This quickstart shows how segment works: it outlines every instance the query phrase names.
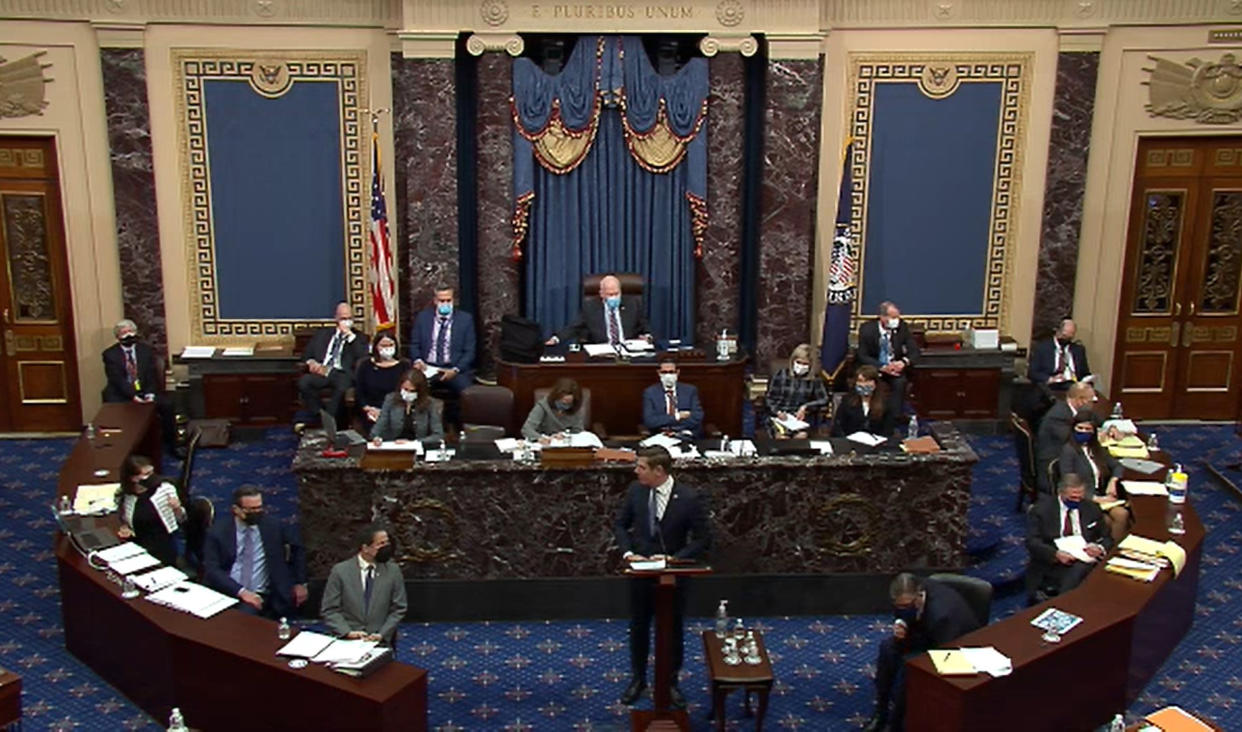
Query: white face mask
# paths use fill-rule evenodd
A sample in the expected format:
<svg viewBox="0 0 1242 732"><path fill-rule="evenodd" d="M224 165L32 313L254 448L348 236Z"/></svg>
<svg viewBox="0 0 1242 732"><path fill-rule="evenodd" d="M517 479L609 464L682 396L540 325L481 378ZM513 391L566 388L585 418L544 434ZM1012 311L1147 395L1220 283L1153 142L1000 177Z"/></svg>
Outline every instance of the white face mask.
<svg viewBox="0 0 1242 732"><path fill-rule="evenodd" d="M660 373L660 380L666 390L674 388L677 382L677 373Z"/></svg>
<svg viewBox="0 0 1242 732"><path fill-rule="evenodd" d="M901 322L899 317L888 318L887 327L892 330L897 330Z"/></svg>
<svg viewBox="0 0 1242 732"><path fill-rule="evenodd" d="M348 330L352 330L353 325L353 321L349 318L345 318L338 321L341 328Z"/></svg>
<svg viewBox="0 0 1242 732"><path fill-rule="evenodd" d="M417 392L403 389L401 392L401 397L406 403L410 403L416 400Z"/></svg>
<svg viewBox="0 0 1242 732"><path fill-rule="evenodd" d="M808 374L810 370L809 364L798 363L794 363L792 367L793 374L796 376L804 376Z"/></svg>
<svg viewBox="0 0 1242 732"><path fill-rule="evenodd" d="M382 359L392 359L395 354L395 347L382 347L377 350Z"/></svg>

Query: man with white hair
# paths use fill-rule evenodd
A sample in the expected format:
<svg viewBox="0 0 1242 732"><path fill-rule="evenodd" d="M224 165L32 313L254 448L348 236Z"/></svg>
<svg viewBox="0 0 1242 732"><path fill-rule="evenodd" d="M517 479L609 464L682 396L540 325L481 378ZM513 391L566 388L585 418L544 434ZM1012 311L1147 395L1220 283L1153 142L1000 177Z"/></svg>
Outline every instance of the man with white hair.
<svg viewBox="0 0 1242 732"><path fill-rule="evenodd" d="M164 374L153 348L138 340L138 328L134 321L127 318L117 322L113 329L114 336L117 342L103 351L102 356L107 382L103 394L104 402L120 402L155 403L160 416L165 448L175 453L175 415L172 403L164 393Z"/></svg>
<svg viewBox="0 0 1242 732"><path fill-rule="evenodd" d="M644 338L648 340L652 339L641 298L637 296L622 296L621 281L617 276L610 274L601 278L599 285L599 300L587 300L577 318L548 340L546 345L555 345L562 341L576 340L581 343L607 343L618 345L625 340Z"/></svg>

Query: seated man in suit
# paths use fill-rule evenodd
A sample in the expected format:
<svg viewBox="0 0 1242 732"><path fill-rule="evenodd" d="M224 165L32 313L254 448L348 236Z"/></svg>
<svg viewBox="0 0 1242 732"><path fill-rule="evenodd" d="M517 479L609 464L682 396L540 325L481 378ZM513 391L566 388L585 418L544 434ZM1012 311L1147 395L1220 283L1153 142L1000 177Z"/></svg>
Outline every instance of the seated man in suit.
<svg viewBox="0 0 1242 732"><path fill-rule="evenodd" d="M869 365L877 368L890 389L889 410L895 421L902 418L909 369L913 367L919 356L919 350L908 325L901 320L899 308L893 302L885 301L879 307L877 320L865 322L859 327L857 357L860 365Z"/></svg>
<svg viewBox="0 0 1242 732"><path fill-rule="evenodd" d="M573 340L582 343L608 343L615 346L628 339L646 338L649 342L652 338L644 312L642 300L637 296L621 296L621 281L614 275L607 275L599 281L599 299L586 302L576 319L567 325L558 333L548 339L547 345L555 345L560 342Z"/></svg>
<svg viewBox="0 0 1242 732"><path fill-rule="evenodd" d="M1057 496L1044 495L1034 504L1028 508L1026 544L1030 556L1026 579L1027 596L1034 601L1042 593L1052 596L1062 594L1078 586L1099 563L1082 561L1056 547L1056 540L1063 537L1082 536L1087 543L1085 554L1097 559L1101 559L1112 545L1101 511L1089 497L1083 479L1075 473L1064 473L1061 478Z"/></svg>
<svg viewBox="0 0 1242 732"><path fill-rule="evenodd" d="M428 365L436 367L440 371L428 379L432 385L441 384L448 385L457 395L472 384L476 353L476 333L472 315L455 307L455 292L452 286L436 287L433 305L420 312L416 318L412 334L410 350L414 368L425 372Z"/></svg>
<svg viewBox="0 0 1242 732"><path fill-rule="evenodd" d="M1045 493L1052 494L1055 487L1049 481L1048 466L1054 460L1058 459L1063 448L1069 440L1074 427L1076 413L1081 409L1089 409L1095 400L1095 391L1091 384L1079 382L1070 386L1064 400L1058 399L1042 418L1036 433L1036 467L1038 485Z"/></svg>
<svg viewBox="0 0 1242 732"><path fill-rule="evenodd" d="M308 423L317 423L321 408L336 418L346 391L352 386L357 363L367 357L369 348L367 338L354 331L351 309L347 302L339 302L334 313L335 326L319 329L309 340L302 356L308 371L299 378L297 386L302 399L304 412L298 415L294 428L299 434ZM331 392L326 406L321 400L320 392L324 387L331 387Z"/></svg>
<svg viewBox="0 0 1242 732"><path fill-rule="evenodd" d="M641 449L638 453L635 473L637 480L630 484L614 525L615 537L626 563L663 557L685 560L699 560L710 547L711 535L705 499L692 487L675 483L671 473L672 459L666 448L655 446ZM632 705L646 687L646 671L650 641L651 620L654 610L655 579L650 577L630 579L631 615L628 634L633 679L620 698L623 704ZM683 616L685 600L685 580L677 583L671 649L672 686L669 691L672 704L679 708L685 708L685 699L677 685L677 675L683 660Z"/></svg>
<svg viewBox="0 0 1242 732"><path fill-rule="evenodd" d="M704 413L699 401L697 389L692 385L678 383L679 371L676 361L671 358L663 358L660 362L658 372L660 383L647 387L643 393L643 425L653 433L663 431L680 437L693 438L701 435Z"/></svg>
<svg viewBox="0 0 1242 732"><path fill-rule="evenodd" d="M904 663L907 658L934 648L944 648L957 638L978 628L978 619L959 592L951 587L907 573L896 575L890 586L890 597L893 603L895 620L892 635L881 642L877 654L875 680L877 697L875 713L866 729L876 731L886 728L897 731L904 729ZM889 713L890 700L892 704L891 718Z"/></svg>
<svg viewBox="0 0 1242 732"><path fill-rule="evenodd" d="M1092 380L1084 346L1079 342L1074 340L1076 333L1076 325L1072 319L1066 318L1061 321L1057 331L1052 338L1036 342L1032 348L1029 361L1028 376L1031 382L1038 384L1044 384L1053 389L1064 389L1076 382Z"/></svg>
<svg viewBox="0 0 1242 732"><path fill-rule="evenodd" d="M354 543L359 547L357 554L333 566L327 581L320 605L321 618L335 633L346 638L376 641L391 646L398 625L408 608L403 576L399 565L393 560L394 550L386 530L376 525L364 527Z"/></svg>
<svg viewBox="0 0 1242 732"><path fill-rule="evenodd" d="M164 392L163 385L164 375L158 367L156 354L150 346L139 341L137 325L131 319L121 319L114 327L113 332L117 342L102 352L106 381L103 397L104 402L155 402L160 419L163 442L168 452L175 452L176 441L175 413L172 401Z"/></svg>
<svg viewBox="0 0 1242 732"><path fill-rule="evenodd" d="M261 490L252 485L243 485L234 490L232 512L219 518L205 538L204 555L205 584L218 591L241 600L239 610L272 618L291 616L307 599L307 574L304 549L296 528L282 523L264 512Z"/></svg>

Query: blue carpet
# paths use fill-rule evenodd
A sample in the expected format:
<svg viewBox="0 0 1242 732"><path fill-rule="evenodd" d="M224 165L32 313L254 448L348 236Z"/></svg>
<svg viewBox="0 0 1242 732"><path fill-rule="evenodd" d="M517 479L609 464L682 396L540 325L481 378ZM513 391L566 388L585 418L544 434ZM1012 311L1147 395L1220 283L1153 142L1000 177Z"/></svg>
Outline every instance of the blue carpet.
<svg viewBox="0 0 1242 732"><path fill-rule="evenodd" d="M413 624L404 626L399 658L430 670L429 713L432 728L447 730L594 730L627 728L626 709L615 700L629 676L624 619L531 623ZM46 510L69 440L0 440L0 628L0 665L23 675L25 724L28 731L71 726L90 730L159 729L158 725L64 650L54 558L48 544L53 524ZM1128 713L1131 718L1172 702L1204 713L1225 729L1242 729L1242 618L1236 608L1242 585L1242 509L1231 495L1213 485L1200 464L1205 459L1221 461L1242 455L1242 443L1228 426L1180 426L1160 429L1161 445L1183 460L1189 469L1193 499L1209 533L1205 543L1197 618L1193 628ZM745 619L765 631L778 679L768 713L768 724L787 730L831 730L859 728L871 711L874 646L889 628L885 616ZM1009 437L971 437L981 460L975 469L970 521L971 574L989 579L999 587L994 617L1006 617L1021 606L1020 580L1025 560L1022 519L1013 510L1018 471ZM271 489L266 502L283 520L296 520L296 484L288 468L295 441L285 430L271 430L265 440L200 452L194 480L195 490L222 501L239 482L255 482ZM682 686L690 702L696 729L706 729L707 691L697 632L706 628L707 618L690 624ZM728 702L729 729L749 729L736 694Z"/></svg>

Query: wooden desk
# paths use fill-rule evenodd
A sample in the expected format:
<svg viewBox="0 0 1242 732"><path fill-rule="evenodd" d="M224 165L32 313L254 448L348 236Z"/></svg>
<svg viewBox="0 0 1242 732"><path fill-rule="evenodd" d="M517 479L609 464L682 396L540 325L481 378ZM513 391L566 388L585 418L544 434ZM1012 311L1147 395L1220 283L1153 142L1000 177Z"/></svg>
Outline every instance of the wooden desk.
<svg viewBox="0 0 1242 732"><path fill-rule="evenodd" d="M190 727L202 729L335 729L426 730L426 671L400 663L391 663L366 679L354 679L313 664L302 670L292 669L274 653L282 643L276 636L276 623L230 610L204 620L141 600L123 600L118 586L88 564L66 536L58 535L55 542L66 648L161 723L167 720L173 706L181 708ZM62 469L57 494L73 496L79 483L114 479L121 460L153 429L158 439L153 405L109 404L102 408L96 424L123 427L106 448L93 448L81 439ZM107 478L93 478L96 467L107 467L115 471Z"/></svg>
<svg viewBox="0 0 1242 732"><path fill-rule="evenodd" d="M18 728L22 719L21 702L22 680L20 676L8 670L0 669L0 727L7 730Z"/></svg>
<svg viewBox="0 0 1242 732"><path fill-rule="evenodd" d="M932 344L923 350L914 368L913 385L915 405L920 416L931 419L949 419L996 420L1007 423L1010 415L1017 352L1005 352L998 350L977 350L967 347L955 348L951 346Z"/></svg>
<svg viewBox="0 0 1242 732"><path fill-rule="evenodd" d="M1193 620L1204 528L1189 502L1183 505L1186 534L1171 538L1165 527L1167 500L1157 497L1137 497L1130 501L1136 521L1131 533L1161 541L1172 538L1186 550L1188 562L1176 580L1169 568L1148 584L1097 569L1077 589L958 639L953 646L994 646L1013 660L1013 674L995 679L985 676L939 677L925 653L912 659L906 664L907 728L914 730L1080 730L1098 727L1132 702L1186 633ZM1083 617L1082 623L1064 635L1060 644L1048 645L1029 621L1049 606Z"/></svg>
<svg viewBox="0 0 1242 732"><path fill-rule="evenodd" d="M534 390L550 386L559 378L573 378L583 388L592 391L592 419L603 424L609 434L633 435L642 421L642 391L657 382L658 359L651 358L628 362L605 360L588 360L582 352L568 354L564 363L524 364L497 361L498 383L514 391L514 426L520 426L534 405ZM680 382L693 385L698 389L705 416L704 422L713 424L726 434L739 436L742 428L743 379L747 360L745 356L729 361L681 359L679 355Z"/></svg>
<svg viewBox="0 0 1242 732"><path fill-rule="evenodd" d="M253 356L224 357L218 349L215 356L205 359L184 359L174 356L173 363L187 367L189 391L188 409L191 419L223 418L238 426L267 426L290 423L300 404L296 386L299 377L301 360L293 351L261 352Z"/></svg>
<svg viewBox="0 0 1242 732"><path fill-rule="evenodd" d="M756 692L759 700L756 716L756 731L762 730L763 722L774 677L762 633L753 630L761 661L757 666L744 663L731 666L724 662L723 639L717 638L714 631L703 631L702 636L705 660L709 675L713 704L713 713L716 729L723 731L725 727L725 697L734 690L741 690L745 696L746 712L750 715L750 692Z"/></svg>

